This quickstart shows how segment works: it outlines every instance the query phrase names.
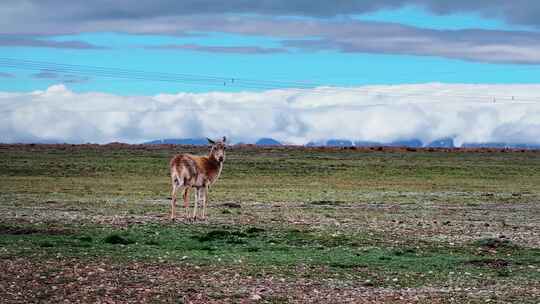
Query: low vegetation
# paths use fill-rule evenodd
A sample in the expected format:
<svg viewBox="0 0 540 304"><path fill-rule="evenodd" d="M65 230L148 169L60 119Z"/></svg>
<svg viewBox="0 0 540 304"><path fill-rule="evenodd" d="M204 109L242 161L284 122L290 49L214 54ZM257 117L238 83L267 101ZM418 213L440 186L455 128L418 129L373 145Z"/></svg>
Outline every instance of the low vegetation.
<svg viewBox="0 0 540 304"><path fill-rule="evenodd" d="M204 153L203 148L166 146L90 145L0 145L0 268L0 293L7 302L96 302L154 302L189 303L255 302L268 303L310 302L443 303L537 303L540 296L540 153L533 151L461 151L386 149L325 149L240 147L228 150L222 177L210 192L208 221L190 222L180 214L174 222L168 218L170 198L167 160L176 152Z"/></svg>

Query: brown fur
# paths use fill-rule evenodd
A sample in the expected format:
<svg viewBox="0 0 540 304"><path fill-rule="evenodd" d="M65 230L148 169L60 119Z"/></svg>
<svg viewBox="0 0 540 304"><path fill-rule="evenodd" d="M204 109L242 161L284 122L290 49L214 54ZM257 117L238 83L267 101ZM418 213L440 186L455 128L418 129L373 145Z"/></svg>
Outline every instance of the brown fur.
<svg viewBox="0 0 540 304"><path fill-rule="evenodd" d="M171 219L175 218L176 196L176 191L180 188L184 188L184 207L186 211L189 206L189 188L197 188L193 218L196 218L197 214L198 201L201 200L203 204L202 217L206 218L206 208L208 187L217 181L221 172L223 164L225 144L224 146L225 137L223 140L216 143L211 140L212 146L209 156L196 156L188 154L180 154L173 157L170 162L172 186Z"/></svg>

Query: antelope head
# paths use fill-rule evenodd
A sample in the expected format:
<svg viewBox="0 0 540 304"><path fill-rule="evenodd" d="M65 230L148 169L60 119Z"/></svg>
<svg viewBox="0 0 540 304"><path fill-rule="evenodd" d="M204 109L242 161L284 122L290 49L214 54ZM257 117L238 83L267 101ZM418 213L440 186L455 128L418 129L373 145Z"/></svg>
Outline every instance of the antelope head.
<svg viewBox="0 0 540 304"><path fill-rule="evenodd" d="M208 138L207 139L210 145L211 145L211 149L209 155L210 158L212 158L220 163L224 162L225 156L225 152L226 144L225 146L226 139L225 135L222 139L215 141Z"/></svg>

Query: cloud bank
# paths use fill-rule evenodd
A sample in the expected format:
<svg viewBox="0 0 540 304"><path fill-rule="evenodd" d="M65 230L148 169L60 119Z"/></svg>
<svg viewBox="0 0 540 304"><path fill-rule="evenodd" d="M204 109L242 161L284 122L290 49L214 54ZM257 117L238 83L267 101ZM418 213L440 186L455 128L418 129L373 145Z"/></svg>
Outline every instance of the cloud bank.
<svg viewBox="0 0 540 304"><path fill-rule="evenodd" d="M102 47L96 46L85 42L79 41L57 41L41 39L37 39L34 37L28 35L24 36L5 34L0 34L0 47L35 47L46 48L69 49L105 49Z"/></svg>
<svg viewBox="0 0 540 304"><path fill-rule="evenodd" d="M148 47L153 49L194 51L212 53L255 54L271 54L296 51L337 51L350 53L400 54L422 56L431 56L491 63L540 64L540 33L536 31L511 31L474 29L460 30L439 30L420 28L394 23L357 21L349 16L371 12L413 6L421 7L434 14L473 13L491 18L503 19L511 23L540 28L540 2L531 0L517 0L513 1L493 0L461 1L401 0L329 1L255 1L233 0L229 1L199 0L176 1L166 0L142 1L91 1L31 0L25 1L7 0L0 3L0 47L38 47L87 50L103 48L83 41L57 41L46 38L52 36L96 32L116 32L132 34L175 35L181 36L196 33L215 32L272 37L281 41L283 46L276 48L263 48L255 46L210 46L191 44L168 45ZM308 18L288 18L302 16Z"/></svg>
<svg viewBox="0 0 540 304"><path fill-rule="evenodd" d="M162 138L216 137L226 135L235 141L252 142L261 137L271 137L287 143L301 144L332 138L344 138L352 140L386 142L416 138L426 142L448 137L454 138L456 144L491 142L524 143L540 144L540 85L469 85L432 83L428 84L385 86L368 86L353 88L318 88L310 90L281 90L232 93L220 92L164 94L153 96L121 96L96 92L76 93L61 85L53 85L46 90L27 93L0 93L0 137L0 142L26 142L37 141L88 142L105 143L115 141L135 143Z"/></svg>
<svg viewBox="0 0 540 304"><path fill-rule="evenodd" d="M70 41L62 42L43 39L35 39L31 33L37 33L41 35L74 34L85 32L118 32L132 34L171 35L187 35L194 33L201 35L205 33L214 32L251 36L262 36L275 38L282 45L275 48L267 48L255 46L209 46L194 44L173 44L147 47L147 49L192 51L216 53L257 54L274 54L299 50L311 52L320 51L337 51L347 53L398 54L422 56L432 56L492 63L540 64L540 33L536 31L511 31L474 29L458 30L441 30L427 29L393 23L360 21L351 19L302 19L261 16L245 16L241 17L220 14L200 16L158 16L146 19L131 19L90 21L83 19L68 26L59 22L47 23L41 19L36 19L38 23L31 27L32 19L20 29L12 26L1 27L3 21L0 17L0 46L24 46L79 49L104 49L85 42ZM2 35L2 28L10 30Z"/></svg>
<svg viewBox="0 0 540 304"><path fill-rule="evenodd" d="M2 72L0 72L0 78L15 78L15 75L10 73Z"/></svg>
<svg viewBox="0 0 540 304"><path fill-rule="evenodd" d="M360 14L388 9L394 9L409 6L418 6L436 14L469 13L476 13L491 18L502 18L511 23L540 26L540 3L535 0L478 0L474 1L466 0L441 1L433 0L360 0L334 1L292 0L256 1L234 0L225 1L211 0L142 0L138 1L122 0L113 1L103 0L88 1L84 0L73 0L69 1L59 0L3 0L1 6L0 17L13 21L17 21L16 25L22 28L27 21L43 21L69 23L75 20L81 20L91 23L98 23L104 21L120 22L127 20L135 20L148 19L166 16L177 16L219 14L256 14L274 16L302 16L327 18L336 16Z"/></svg>
<svg viewBox="0 0 540 304"><path fill-rule="evenodd" d="M175 45L166 45L150 47L146 47L149 49L174 50L178 50L193 51L211 53L221 53L242 54L246 55L255 54L268 54L283 53L288 51L283 48L267 48L256 46L207 46L196 44L177 44Z"/></svg>

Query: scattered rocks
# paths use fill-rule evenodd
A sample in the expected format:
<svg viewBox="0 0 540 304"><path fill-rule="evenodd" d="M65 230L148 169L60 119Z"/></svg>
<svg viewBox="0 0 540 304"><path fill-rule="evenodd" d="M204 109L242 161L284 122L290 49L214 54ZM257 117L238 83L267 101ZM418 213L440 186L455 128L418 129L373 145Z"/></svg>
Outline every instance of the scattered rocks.
<svg viewBox="0 0 540 304"><path fill-rule="evenodd" d="M465 263L468 264L480 267L487 267L495 269L504 268L510 266L510 262L507 261L503 259L481 259L477 260L472 260Z"/></svg>
<svg viewBox="0 0 540 304"><path fill-rule="evenodd" d="M236 209L241 208L241 205L237 203L227 202L229 203L224 203L219 206L227 208L232 208Z"/></svg>

